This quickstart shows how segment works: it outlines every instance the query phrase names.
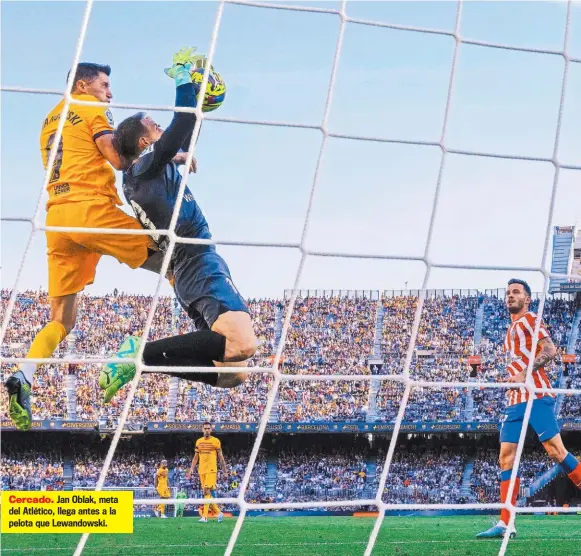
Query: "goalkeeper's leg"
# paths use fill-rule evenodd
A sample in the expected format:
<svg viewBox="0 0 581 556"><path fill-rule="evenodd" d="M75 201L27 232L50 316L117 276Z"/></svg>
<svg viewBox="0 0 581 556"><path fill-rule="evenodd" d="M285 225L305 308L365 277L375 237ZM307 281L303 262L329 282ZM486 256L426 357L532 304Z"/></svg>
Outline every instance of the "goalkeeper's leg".
<svg viewBox="0 0 581 556"><path fill-rule="evenodd" d="M148 343L144 351L144 361L149 365L223 367L246 367L248 359L254 355L257 344L250 315L244 311L228 311L219 315L213 323L210 331L207 321L194 310L190 310L198 332L192 333L160 340ZM201 382L220 388L234 388L246 380L248 373L181 373L177 372L168 374L182 379ZM211 345L215 342L216 350L212 353L203 347L204 343ZM222 343L218 350L218 337Z"/></svg>
<svg viewBox="0 0 581 556"><path fill-rule="evenodd" d="M143 355L144 363L149 366L185 366L210 367L244 362L253 356L257 347L257 343L248 306L234 285L226 262L213 250L176 269L174 288L178 301L195 323L197 332L167 338L148 343L144 346ZM106 390L105 401L109 401L121 387L132 379L135 374L135 365L129 363L106 366L99 379L101 388ZM232 388L246 380L246 373L171 373L171 375L224 388ZM134 358L139 347L138 339L134 337L135 345L128 357ZM112 377L111 383L106 379Z"/></svg>
<svg viewBox="0 0 581 556"><path fill-rule="evenodd" d="M219 333L211 330L199 330L199 331L146 343L142 357L146 365L157 366L198 366L209 367L221 365L245 365L245 362L235 363L220 363L224 357L227 344L226 337ZM101 389L105 390L104 401L108 403L120 389L134 378L136 370L135 364L130 361L126 363L111 363L104 366L99 377L99 385ZM216 387L229 388L235 387L246 379L246 373L179 373L167 373L187 380L202 382ZM141 338L134 336L128 336L121 345L116 355L121 358L135 359L141 343Z"/></svg>
<svg viewBox="0 0 581 556"><path fill-rule="evenodd" d="M194 322L199 334L204 333L210 337L213 333L223 337L225 341L221 351L212 356L211 361L196 361L197 357L185 350L174 355L183 357L182 365L191 366L246 366L246 362L253 356L258 347L248 306L233 283L227 264L221 256L214 251L209 251L187 264L180 265L176 270L174 290L180 304ZM201 381L220 388L234 388L246 380L247 374L243 372L238 373L209 373L204 376L198 373L194 375L177 373L173 375L185 379ZM162 360L159 364L168 364Z"/></svg>

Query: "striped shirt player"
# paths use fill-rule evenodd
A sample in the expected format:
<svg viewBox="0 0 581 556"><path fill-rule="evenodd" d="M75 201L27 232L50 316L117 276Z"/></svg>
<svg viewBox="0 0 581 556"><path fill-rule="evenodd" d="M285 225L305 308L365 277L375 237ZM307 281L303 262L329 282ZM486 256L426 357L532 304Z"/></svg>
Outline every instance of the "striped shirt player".
<svg viewBox="0 0 581 556"><path fill-rule="evenodd" d="M516 321L512 322L507 332L505 340L505 349L510 355L512 361L506 369L511 377L519 375L519 373L526 372L531 359L534 333L536 325L537 315L529 311ZM528 391L524 388L508 390L507 395L508 407L528 401ZM541 388L551 389L551 384L548 378L544 367L540 367L532 373L535 386ZM535 358L541 351L541 342L550 336L542 320L537 336L538 343L536 347ZM546 396L554 398L554 394L550 392L538 392L534 394L538 400Z"/></svg>
<svg viewBox="0 0 581 556"><path fill-rule="evenodd" d="M531 299L531 289L525 281L513 278L508 284L505 302L511 317L511 324L505 337L505 348L510 353L511 361L507 366L508 382L517 384L525 382L528 367L532 360L532 376L535 387L551 389L551 385L544 368L556 357L556 349L544 324L540 323L537 335L537 344L533 357L533 341L535 334L537 315L529 310ZM561 438L559 425L555 413L555 396L553 392L534 392L529 422L549 456L554 460L577 487L581 488L581 465L573 454L567 451ZM507 404L502 421L500 436L501 502L506 503L517 449L523 425L529 394L525 388L519 387L507 391ZM510 510L502 509L498 523L486 531L476 535L480 538L502 537L506 534L510 519ZM510 502L515 505L520 486L520 478L517 470ZM517 536L515 528L510 524L509 537Z"/></svg>

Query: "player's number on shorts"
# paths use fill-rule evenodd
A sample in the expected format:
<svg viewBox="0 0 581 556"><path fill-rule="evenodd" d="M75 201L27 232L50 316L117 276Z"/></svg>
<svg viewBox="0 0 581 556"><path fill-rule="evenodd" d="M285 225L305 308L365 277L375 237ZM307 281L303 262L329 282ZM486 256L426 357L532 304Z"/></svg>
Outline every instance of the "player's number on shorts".
<svg viewBox="0 0 581 556"><path fill-rule="evenodd" d="M60 169L62 165L63 155L63 140L62 135L58 145L56 156L54 162L50 179L49 183L54 183L60 179ZM47 160L50 155L50 151L54 142L54 139L56 135L56 132L49 136L46 144Z"/></svg>

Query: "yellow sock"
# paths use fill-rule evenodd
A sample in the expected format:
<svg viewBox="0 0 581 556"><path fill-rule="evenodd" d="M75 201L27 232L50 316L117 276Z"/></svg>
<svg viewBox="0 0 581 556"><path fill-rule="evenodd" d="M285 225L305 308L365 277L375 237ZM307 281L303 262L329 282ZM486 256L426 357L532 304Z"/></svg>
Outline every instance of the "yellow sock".
<svg viewBox="0 0 581 556"><path fill-rule="evenodd" d="M67 335L66 330L60 321L51 321L36 335L32 343L26 356L28 358L48 358L53 354L58 345ZM32 385L34 375L38 366L34 363L24 363L20 365L20 370L25 376L27 381Z"/></svg>
<svg viewBox="0 0 581 556"><path fill-rule="evenodd" d="M204 504L203 511L203 517L207 519L208 517L209 512L209 508L210 504ZM205 495L204 498L206 499L210 499L212 498L211 495Z"/></svg>
<svg viewBox="0 0 581 556"><path fill-rule="evenodd" d="M59 344L67 335L66 330L62 323L55 321L51 321L36 335L26 356L28 358L48 358L53 354Z"/></svg>
<svg viewBox="0 0 581 556"><path fill-rule="evenodd" d="M161 515L165 515L165 505L161 505L160 503L159 510L160 508L160 513Z"/></svg>
<svg viewBox="0 0 581 556"><path fill-rule="evenodd" d="M210 505L212 510L217 514L219 514L221 512L219 506L217 504L213 503L211 504Z"/></svg>

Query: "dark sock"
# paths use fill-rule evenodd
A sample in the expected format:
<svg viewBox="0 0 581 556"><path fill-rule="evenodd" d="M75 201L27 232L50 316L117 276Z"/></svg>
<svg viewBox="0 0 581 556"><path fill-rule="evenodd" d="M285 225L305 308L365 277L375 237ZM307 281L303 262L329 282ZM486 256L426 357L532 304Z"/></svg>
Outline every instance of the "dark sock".
<svg viewBox="0 0 581 556"><path fill-rule="evenodd" d="M207 330L203 330L146 343L143 355L144 364L151 366L196 366L209 367L214 366L214 361L222 361L224 355L226 339L223 335ZM215 386L219 374L214 372L198 373L177 373L164 373L176 377L195 382L200 382Z"/></svg>
<svg viewBox="0 0 581 556"><path fill-rule="evenodd" d="M225 336L209 330L204 330L170 337L146 343L143 354L144 364L154 366L183 366L185 360L187 366L213 366L213 361L223 361L226 340Z"/></svg>

